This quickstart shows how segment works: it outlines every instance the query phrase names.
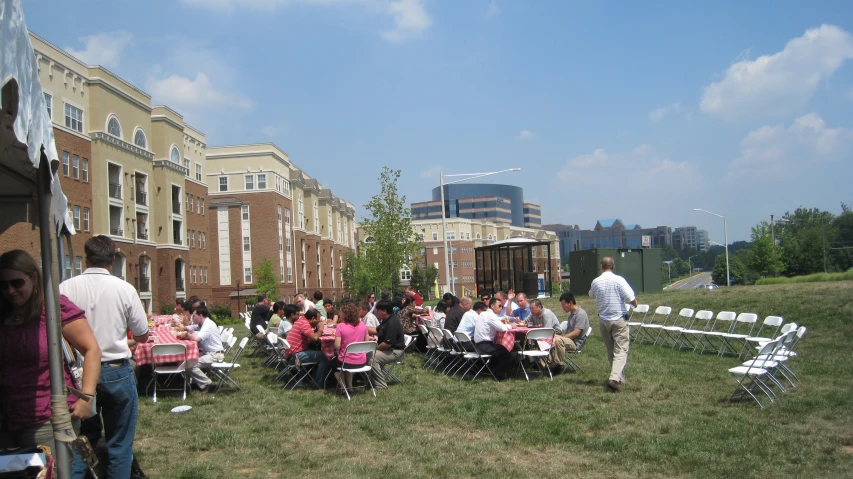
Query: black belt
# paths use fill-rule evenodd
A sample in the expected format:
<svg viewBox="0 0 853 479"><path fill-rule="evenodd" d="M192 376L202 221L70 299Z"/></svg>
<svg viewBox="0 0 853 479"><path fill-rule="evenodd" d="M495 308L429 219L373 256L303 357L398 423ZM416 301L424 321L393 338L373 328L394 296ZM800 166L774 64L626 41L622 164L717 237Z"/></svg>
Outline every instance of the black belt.
<svg viewBox="0 0 853 479"><path fill-rule="evenodd" d="M119 360L109 361L100 362L102 366L106 365L107 366L120 366L125 364L129 362L127 359L123 359Z"/></svg>

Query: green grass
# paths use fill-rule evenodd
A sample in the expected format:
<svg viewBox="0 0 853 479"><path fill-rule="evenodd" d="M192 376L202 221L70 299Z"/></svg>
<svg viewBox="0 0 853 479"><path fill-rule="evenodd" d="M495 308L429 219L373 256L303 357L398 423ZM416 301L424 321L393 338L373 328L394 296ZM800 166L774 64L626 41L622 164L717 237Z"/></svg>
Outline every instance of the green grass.
<svg viewBox="0 0 853 479"><path fill-rule="evenodd" d="M731 359L631 344L627 388L619 395L604 389L609 370L597 328L578 361L586 371L558 376L553 383L546 379L466 382L421 370L421 355L409 355L398 373L405 383L378 393L378 399L360 393L350 402L330 394L310 390L284 391L270 382L271 372L259 366L262 359L245 357L235 375L246 393L219 392L211 399L195 393L186 402L194 408L184 415L169 412L181 399L164 395L156 405L142 397L135 449L143 468L153 478L383 477L853 477L853 372L851 362L853 281L677 291L639 296L642 303L672 306L676 312L683 307L779 315L810 328L792 365L803 382L777 403L762 410L752 402L727 403L735 384L726 370L739 362ZM583 297L580 304L592 313L595 304ZM546 305L565 317L554 299Z"/></svg>
<svg viewBox="0 0 853 479"><path fill-rule="evenodd" d="M818 273L809 275L789 277L784 277L764 278L756 281L756 285L768 285L779 284L802 283L821 282L844 281L849 281L853 280L853 270L849 270L849 271L837 273Z"/></svg>

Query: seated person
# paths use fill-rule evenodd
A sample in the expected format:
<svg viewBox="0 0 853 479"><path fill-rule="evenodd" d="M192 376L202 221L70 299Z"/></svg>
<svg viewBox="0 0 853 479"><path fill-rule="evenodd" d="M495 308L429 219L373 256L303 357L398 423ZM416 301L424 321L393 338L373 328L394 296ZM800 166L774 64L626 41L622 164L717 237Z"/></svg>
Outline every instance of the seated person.
<svg viewBox="0 0 853 479"><path fill-rule="evenodd" d="M338 323L339 319L339 314L338 310L334 306L332 300L328 299L323 299L323 310L325 314L326 322L326 326L334 326Z"/></svg>
<svg viewBox="0 0 853 479"><path fill-rule="evenodd" d="M459 299L451 294L445 294L447 306L448 307L443 329L448 329L451 333L456 331L463 316L465 311L463 310Z"/></svg>
<svg viewBox="0 0 853 479"><path fill-rule="evenodd" d="M341 367L345 359L348 367L360 367L365 365L367 361L367 355L364 353L359 353L349 354L344 357L345 350L349 344L356 342L369 341L369 335L366 324L362 322L359 316L359 309L352 303L341 306L341 319L335 331L335 339L334 348L337 355L331 362L331 367L336 369ZM352 390L352 373L344 373L344 382L347 389ZM341 372L335 372L336 379L340 380Z"/></svg>
<svg viewBox="0 0 853 479"><path fill-rule="evenodd" d="M502 301L496 297L490 300L489 308L477 317L473 339L479 352L492 355L489 365L497 380L501 381L507 379L507 372L515 363L515 356L500 344L494 342L496 331L510 331L510 326L501 321L498 316L502 309Z"/></svg>
<svg viewBox="0 0 853 479"><path fill-rule="evenodd" d="M284 310L285 304L282 300L274 303L271 309L273 314L267 324L267 332L275 332L277 333L280 327L280 324L283 320Z"/></svg>
<svg viewBox="0 0 853 479"><path fill-rule="evenodd" d="M268 315L270 311L270 300L263 294L259 294L257 297L257 301L251 312L250 327L250 331L258 340L263 341L264 333L258 331L258 327L260 324L262 330L266 332L267 326Z"/></svg>
<svg viewBox="0 0 853 479"><path fill-rule="evenodd" d="M456 331L466 333L469 338L473 339L477 318L481 313L487 309L486 305L482 302L478 301L472 305L472 299L468 297L463 297L461 300L461 306L465 312L460 323Z"/></svg>
<svg viewBox="0 0 853 479"><path fill-rule="evenodd" d="M515 320L526 323L531 314L531 311L526 293L523 292L515 293L511 289L507 295L509 303L516 299L518 308L512 309L507 309L505 316L511 320Z"/></svg>
<svg viewBox="0 0 853 479"><path fill-rule="evenodd" d="M180 331L193 330L197 330L197 326L191 321L192 307L192 303L189 301L185 301L177 307L172 319L172 326Z"/></svg>
<svg viewBox="0 0 853 479"><path fill-rule="evenodd" d="M561 373L565 371L565 352L576 351L581 348L586 340L586 333L590 325L588 315L577 303L573 293L565 293L560 297L560 301L563 311L569 313L566 329L555 337L555 342L549 362L552 368L552 372Z"/></svg>
<svg viewBox="0 0 853 479"><path fill-rule="evenodd" d="M398 361L404 355L405 343L401 321L394 312L394 305L389 301L383 300L378 302L375 308L375 313L380 322L377 332L377 348L372 364L371 379L375 389L388 389L385 375L382 371L382 366Z"/></svg>
<svg viewBox="0 0 853 479"><path fill-rule="evenodd" d="M365 324L369 333L370 334L375 336L377 333L377 329L379 325L379 321L375 315L371 311L375 305L371 306L366 300L358 304L358 313L361 319Z"/></svg>
<svg viewBox="0 0 853 479"><path fill-rule="evenodd" d="M514 301L508 300L507 294L499 290L494 295L494 299L499 299L501 303L501 309L496 316L499 318L503 318L507 316L507 311L513 311L519 307Z"/></svg>
<svg viewBox="0 0 853 479"><path fill-rule="evenodd" d="M201 370L209 368L212 363L224 361L224 349L217 326L213 320L209 318L210 314L206 306L200 306L193 311L192 320L198 327L198 331L192 332L187 331L181 334L181 339L197 341L199 350L199 361L188 373L194 383L199 386L201 392L206 393L212 391L214 386L211 380Z"/></svg>
<svg viewBox="0 0 853 479"><path fill-rule="evenodd" d="M444 329L445 322L448 306L446 302L442 300L438 302L435 308L433 313L432 318L433 327Z"/></svg>
<svg viewBox="0 0 853 479"><path fill-rule="evenodd" d="M282 320L279 325L278 334L281 337L286 337L293 325L299 318L301 315L301 309L296 305L290 304L283 307Z"/></svg>
<svg viewBox="0 0 853 479"><path fill-rule="evenodd" d="M308 309L293 325L285 338L291 347L286 353L287 358L295 356L298 367L302 362L311 363L316 363L314 381L317 386L322 388L330 366L327 358L321 350L312 350L306 349L309 345L319 340L322 335L325 323L315 309Z"/></svg>
<svg viewBox="0 0 853 479"><path fill-rule="evenodd" d="M316 308L316 306L320 306L324 305L323 293L320 291L315 291L313 294L313 304L316 305L315 307L324 321L328 319L324 308ZM328 320L327 323L328 325Z"/></svg>

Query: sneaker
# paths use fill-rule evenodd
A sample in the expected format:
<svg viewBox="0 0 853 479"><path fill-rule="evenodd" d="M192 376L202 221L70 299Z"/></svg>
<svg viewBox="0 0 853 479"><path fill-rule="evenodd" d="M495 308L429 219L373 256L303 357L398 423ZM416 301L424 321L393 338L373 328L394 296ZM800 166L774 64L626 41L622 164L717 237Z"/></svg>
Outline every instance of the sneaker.
<svg viewBox="0 0 853 479"><path fill-rule="evenodd" d="M550 368L551 372L552 375L556 376L561 374L565 372L566 368L565 365L555 365Z"/></svg>
<svg viewBox="0 0 853 479"><path fill-rule="evenodd" d="M613 380L609 380L607 384L607 387L614 392L621 392L622 390L622 385L618 382Z"/></svg>

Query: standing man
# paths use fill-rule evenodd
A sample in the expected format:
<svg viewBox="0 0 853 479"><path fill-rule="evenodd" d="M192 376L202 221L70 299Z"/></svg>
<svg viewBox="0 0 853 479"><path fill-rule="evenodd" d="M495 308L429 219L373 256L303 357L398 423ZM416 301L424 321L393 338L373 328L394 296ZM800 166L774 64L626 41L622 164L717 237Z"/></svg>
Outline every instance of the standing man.
<svg viewBox="0 0 853 479"><path fill-rule="evenodd" d="M267 326L267 321L270 315L270 300L263 294L259 294L257 297L257 302L252 311L250 322L250 330L253 335L260 340L263 340ZM257 327L258 325L262 326L264 332L259 332Z"/></svg>
<svg viewBox="0 0 853 479"><path fill-rule="evenodd" d="M403 355L405 344L401 321L394 312L392 302L381 299L375 306L375 314L380 323L377 329L377 346L372 365L371 378L375 389L387 389L387 384L385 376L381 369L386 364L392 363L400 359Z"/></svg>
<svg viewBox="0 0 853 479"><path fill-rule="evenodd" d="M589 328L589 319L587 314L577 303L573 294L567 292L560 296L560 301L563 311L569 313L566 328L557 336L555 336L555 341L549 361L551 364L552 373L559 374L565 371L565 353L579 350L583 345L587 338L586 333Z"/></svg>
<svg viewBox="0 0 853 479"><path fill-rule="evenodd" d="M624 278L613 273L614 261L611 257L603 257L600 264L601 275L593 280L589 294L591 298L595 299L600 320L600 331L608 353L608 360L611 365L611 372L607 387L615 392L620 392L624 386L629 348L630 333L627 323L627 312L625 304L629 303L636 307L637 301L633 290Z"/></svg>
<svg viewBox="0 0 853 479"><path fill-rule="evenodd" d="M115 259L115 244L108 236L98 235L88 240L84 247L87 267L84 273L64 281L59 288L61 293L86 312L86 317L101 349L101 371L97 388L97 404L103 423L107 448L107 478L130 478L133 458L132 446L135 434L138 409L138 401L135 376L129 361L132 355L128 345L127 331L131 333L137 343L147 343L149 334L147 318L140 299L133 286L110 273ZM72 477L79 479L86 477L88 469L76 453L72 469Z"/></svg>

